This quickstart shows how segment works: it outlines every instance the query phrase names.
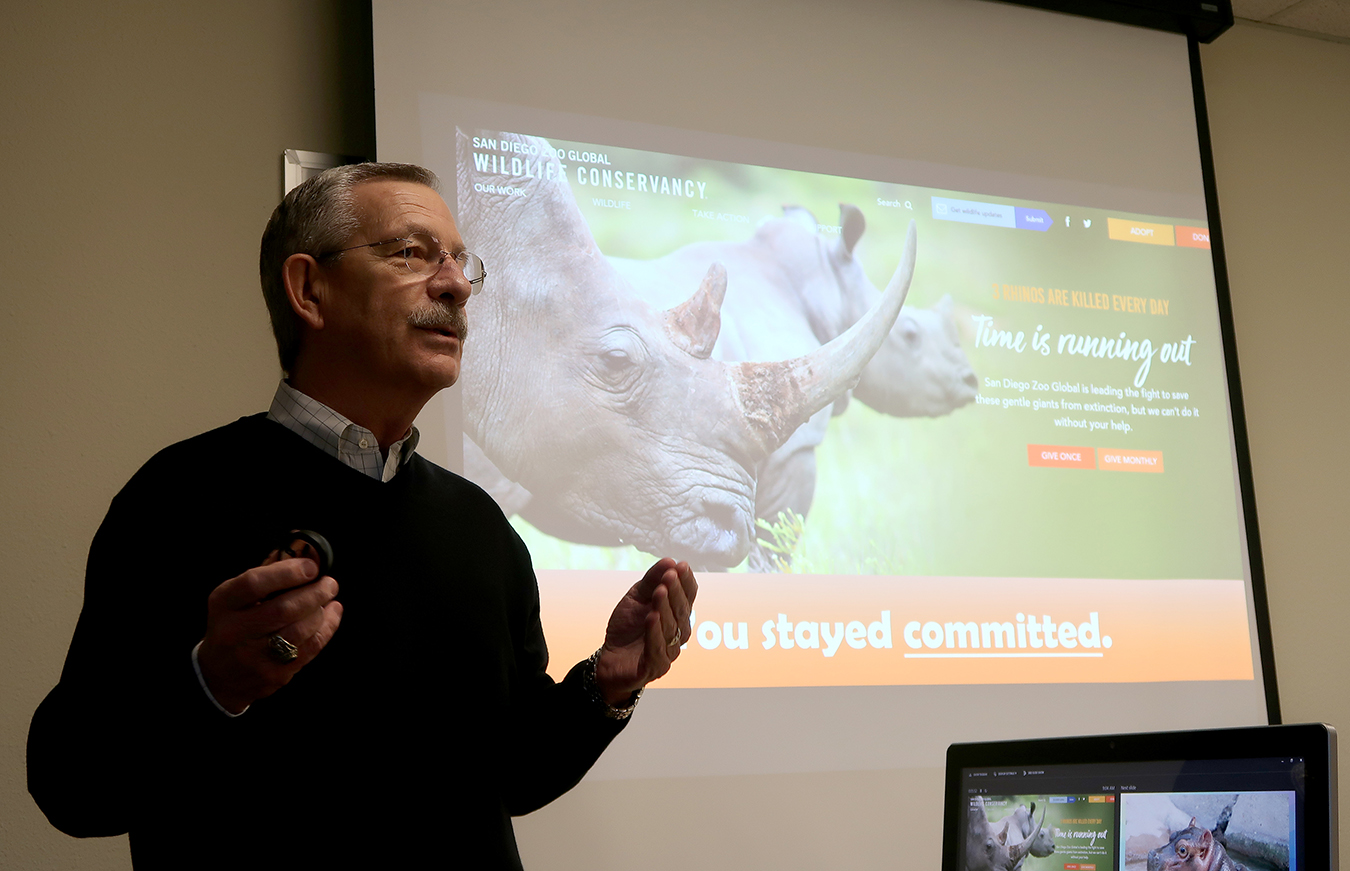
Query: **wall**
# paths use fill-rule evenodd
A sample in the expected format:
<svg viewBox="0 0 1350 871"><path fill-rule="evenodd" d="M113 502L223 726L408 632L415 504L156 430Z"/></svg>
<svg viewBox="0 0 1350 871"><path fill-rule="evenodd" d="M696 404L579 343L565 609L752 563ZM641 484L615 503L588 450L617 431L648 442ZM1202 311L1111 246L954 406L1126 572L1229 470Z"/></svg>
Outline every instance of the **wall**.
<svg viewBox="0 0 1350 871"><path fill-rule="evenodd" d="M1350 242L1350 110L1350 46L1248 25L1239 25L1202 51L1243 386L1283 715L1285 722L1325 721L1341 727L1343 742L1350 742L1350 694L1345 691L1350 655L1342 640L1350 613L1350 575L1340 549L1350 511L1350 456L1346 451L1350 411L1346 399L1350 370L1342 340L1350 321ZM1342 839L1341 866L1350 868L1350 838ZM1341 801L1342 831L1350 824L1350 801Z"/></svg>
<svg viewBox="0 0 1350 871"><path fill-rule="evenodd" d="M256 277L258 238L280 195L282 151L287 147L350 154L374 153L369 3L309 0L212 4L57 2L7 5L0 33L0 187L5 205L0 214L0 444L9 445L0 500L0 868L126 868L126 838L80 842L52 830L27 794L23 767L27 725L33 709L56 680L81 603L83 562L90 539L113 494L151 453L170 442L267 407L279 372ZM146 559L182 557L165 541L165 552Z"/></svg>
<svg viewBox="0 0 1350 871"><path fill-rule="evenodd" d="M370 154L374 129L368 17L363 3L289 0L218 5L51 3L9 10L0 38L0 165L7 208L0 212L0 443L9 446L0 512L0 868L127 868L125 838L77 842L51 829L26 794L23 757L28 718L56 678L78 613L84 553L109 499L146 457L167 443L266 407L277 373L254 268L258 235L280 192L280 152L287 147ZM1350 131L1350 47L1240 25L1204 53L1279 670L1286 719L1350 724L1350 697L1339 688L1350 657L1336 642L1350 603L1337 553L1350 467L1343 452L1346 413L1336 388L1350 375L1335 340L1350 311L1338 281L1350 271L1345 245Z"/></svg>

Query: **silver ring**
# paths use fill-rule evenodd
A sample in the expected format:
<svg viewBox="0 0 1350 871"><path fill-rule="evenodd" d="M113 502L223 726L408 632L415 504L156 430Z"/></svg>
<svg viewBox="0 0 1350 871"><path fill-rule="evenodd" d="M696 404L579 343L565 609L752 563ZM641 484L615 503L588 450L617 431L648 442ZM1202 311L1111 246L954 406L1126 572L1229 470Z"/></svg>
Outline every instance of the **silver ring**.
<svg viewBox="0 0 1350 871"><path fill-rule="evenodd" d="M298 658L298 647L288 641L278 634L273 634L267 639L267 652L272 659L283 664L289 663Z"/></svg>
<svg viewBox="0 0 1350 871"><path fill-rule="evenodd" d="M680 638L680 634L678 631L674 637L667 641L667 648L674 648L680 646L681 643Z"/></svg>

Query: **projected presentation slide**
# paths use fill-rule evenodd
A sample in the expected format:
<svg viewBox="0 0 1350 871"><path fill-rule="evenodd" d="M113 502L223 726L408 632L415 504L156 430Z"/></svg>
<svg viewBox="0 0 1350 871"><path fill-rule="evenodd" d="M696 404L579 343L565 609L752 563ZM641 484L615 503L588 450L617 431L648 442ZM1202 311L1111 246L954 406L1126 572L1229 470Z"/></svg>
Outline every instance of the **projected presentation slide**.
<svg viewBox="0 0 1350 871"><path fill-rule="evenodd" d="M1019 866L1026 871L1110 871L1114 866L1117 838L1116 795L1112 794L973 796L970 804L964 848L967 869L1009 869Z"/></svg>
<svg viewBox="0 0 1350 871"><path fill-rule="evenodd" d="M487 290L471 301L461 400L465 473L497 498L535 558L554 663L567 664L592 651L616 590L661 555L687 559L702 575L692 640L664 686L713 687L1251 680L1253 676L1242 540L1208 232L1203 217L1131 213L622 147L424 117L424 130L444 129L439 172L451 179L463 239L488 264Z"/></svg>
<svg viewBox="0 0 1350 871"><path fill-rule="evenodd" d="M1122 794L1120 868L1129 871L1155 871L1173 868L1245 868L1249 871L1290 871L1298 867L1294 845L1296 828L1295 791L1249 791L1184 793Z"/></svg>

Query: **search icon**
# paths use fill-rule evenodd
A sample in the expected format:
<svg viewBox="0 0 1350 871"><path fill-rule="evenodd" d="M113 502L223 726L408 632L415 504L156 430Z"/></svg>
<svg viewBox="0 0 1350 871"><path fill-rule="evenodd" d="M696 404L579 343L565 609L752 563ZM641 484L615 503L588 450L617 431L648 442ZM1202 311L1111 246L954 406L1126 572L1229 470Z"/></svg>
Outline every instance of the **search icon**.
<svg viewBox="0 0 1350 871"><path fill-rule="evenodd" d="M907 200L904 203L904 207L907 209L911 210L913 209L912 202Z"/></svg>

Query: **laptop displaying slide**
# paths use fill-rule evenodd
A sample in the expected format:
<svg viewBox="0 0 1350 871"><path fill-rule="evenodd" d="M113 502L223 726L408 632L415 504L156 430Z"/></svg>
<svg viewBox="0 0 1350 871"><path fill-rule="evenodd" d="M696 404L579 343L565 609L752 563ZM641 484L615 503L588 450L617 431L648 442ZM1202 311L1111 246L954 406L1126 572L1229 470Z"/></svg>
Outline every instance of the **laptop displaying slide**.
<svg viewBox="0 0 1350 871"><path fill-rule="evenodd" d="M1336 732L1329 726L1315 724L1200 731L1119 735L951 745L947 758L942 871L1278 871L1336 868Z"/></svg>

